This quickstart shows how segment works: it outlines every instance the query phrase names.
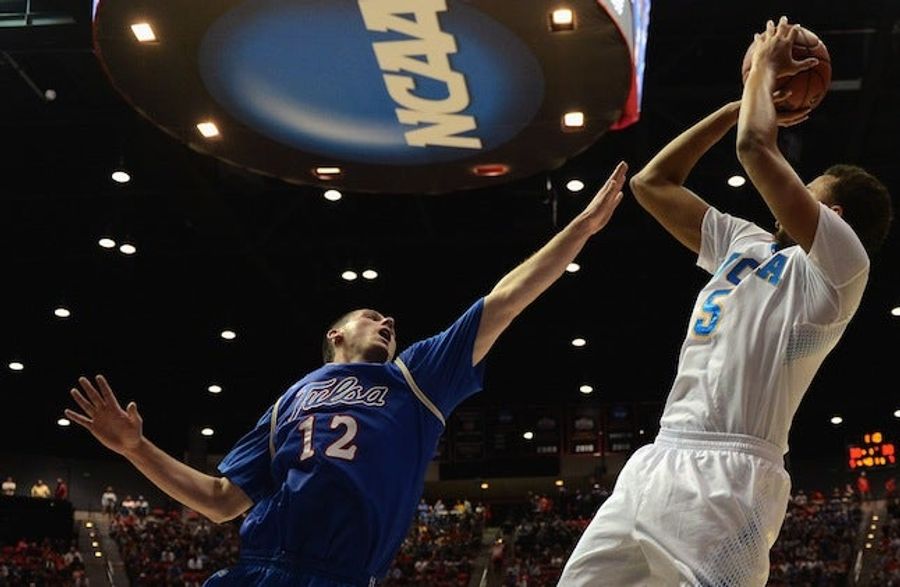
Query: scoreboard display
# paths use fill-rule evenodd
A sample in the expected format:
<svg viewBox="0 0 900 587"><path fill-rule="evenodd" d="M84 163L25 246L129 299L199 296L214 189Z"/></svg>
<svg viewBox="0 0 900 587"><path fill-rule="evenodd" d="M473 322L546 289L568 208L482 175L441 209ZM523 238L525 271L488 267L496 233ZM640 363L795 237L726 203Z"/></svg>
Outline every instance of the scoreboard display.
<svg viewBox="0 0 900 587"><path fill-rule="evenodd" d="M864 435L861 444L852 444L848 446L848 462L850 470L878 469L896 466L896 448L895 443L886 441L881 432L872 432Z"/></svg>

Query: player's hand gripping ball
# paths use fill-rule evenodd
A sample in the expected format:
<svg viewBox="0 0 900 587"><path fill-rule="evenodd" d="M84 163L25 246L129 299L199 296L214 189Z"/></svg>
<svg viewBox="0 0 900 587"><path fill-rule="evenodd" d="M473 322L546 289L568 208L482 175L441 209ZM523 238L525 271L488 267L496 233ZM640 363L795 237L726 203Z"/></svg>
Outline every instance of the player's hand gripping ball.
<svg viewBox="0 0 900 587"><path fill-rule="evenodd" d="M792 47L792 56L795 61L801 61L812 57L818 59L818 65L795 74L777 79L775 91L791 92L786 98L776 103L776 109L780 112L789 112L813 109L819 105L826 94L830 85L832 72L830 56L826 46L814 32L800 26ZM753 53L757 40L747 48L742 65L742 79L745 83L751 67Z"/></svg>

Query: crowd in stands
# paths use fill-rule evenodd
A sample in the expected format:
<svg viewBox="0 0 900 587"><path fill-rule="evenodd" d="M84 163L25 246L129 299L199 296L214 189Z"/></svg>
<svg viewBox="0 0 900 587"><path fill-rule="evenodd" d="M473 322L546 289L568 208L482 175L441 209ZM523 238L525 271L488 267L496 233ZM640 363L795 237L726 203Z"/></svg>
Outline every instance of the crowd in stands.
<svg viewBox="0 0 900 587"><path fill-rule="evenodd" d="M62 500L68 499L68 486L62 478L57 478L55 490L51 490L49 486L42 479L38 479L32 486L28 495L32 497L46 499L52 498ZM14 497L17 493L17 484L12 476L7 476L0 486L0 490L3 496Z"/></svg>
<svg viewBox="0 0 900 587"><path fill-rule="evenodd" d="M892 477L886 484L887 518L879 529L880 535L876 536L875 553L873 561L874 571L872 577L871 584L885 587L900 587L900 498L896 491L896 480Z"/></svg>
<svg viewBox="0 0 900 587"><path fill-rule="evenodd" d="M565 562L595 513L610 494L608 489L595 483L591 490L570 492L563 486L558 489L555 495L529 494L529 504L518 517L518 523L506 525L505 533L509 538L508 550L503 543L496 545L491 554L492 572L502 574L503 586L551 587L557 584Z"/></svg>
<svg viewBox="0 0 900 587"><path fill-rule="evenodd" d="M472 505L467 499L458 500L450 509L440 498L432 505L421 499L414 521L382 585L387 586L416 585L427 585L431 587L466 587L471 577L473 562L481 549L485 520L490 517L490 510L481 504Z"/></svg>
<svg viewBox="0 0 900 587"><path fill-rule="evenodd" d="M29 542L21 539L17 544L0 547L0 587L26 586L30 585L52 587L84 587L88 586L83 559L72 540L44 540L40 542Z"/></svg>
<svg viewBox="0 0 900 587"><path fill-rule="evenodd" d="M213 572L236 563L238 556L238 527L234 524L216 525L194 514L186 515L176 510L166 512L160 509L149 510L139 505L130 508L125 505L131 498L126 498L112 519L110 534L116 542L132 584L150 587L176 586L199 587Z"/></svg>
<svg viewBox="0 0 900 587"><path fill-rule="evenodd" d="M854 547L861 528L862 512L860 505L860 494L848 485L843 489L835 488L828 497L820 491L814 491L807 495L803 490L798 491L789 502L787 512L778 538L770 553L770 587L837 585L845 584L853 562Z"/></svg>

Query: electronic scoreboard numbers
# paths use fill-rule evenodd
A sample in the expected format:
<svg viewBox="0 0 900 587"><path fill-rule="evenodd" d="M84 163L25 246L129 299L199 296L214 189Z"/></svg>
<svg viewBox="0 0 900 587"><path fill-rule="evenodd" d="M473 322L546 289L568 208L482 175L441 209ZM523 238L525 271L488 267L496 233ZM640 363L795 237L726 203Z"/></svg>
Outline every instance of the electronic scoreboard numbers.
<svg viewBox="0 0 900 587"><path fill-rule="evenodd" d="M848 462L850 470L859 470L889 468L896 466L896 447L894 442L885 441L882 432L873 432L863 435L863 442L859 444L852 444L848 446Z"/></svg>

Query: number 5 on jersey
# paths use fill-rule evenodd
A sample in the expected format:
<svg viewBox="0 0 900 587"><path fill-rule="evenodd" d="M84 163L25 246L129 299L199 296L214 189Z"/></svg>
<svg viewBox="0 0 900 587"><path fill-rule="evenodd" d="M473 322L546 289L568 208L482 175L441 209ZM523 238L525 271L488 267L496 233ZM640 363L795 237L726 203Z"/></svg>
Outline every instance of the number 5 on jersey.
<svg viewBox="0 0 900 587"><path fill-rule="evenodd" d="M357 449L356 445L352 444L358 431L357 421L351 416L338 414L331 417L330 426L332 430L340 427L344 428L343 434L325 449L325 455L331 457L350 461L354 460ZM316 415L310 415L299 422L298 429L303 436L302 449L299 458L301 462L315 455L313 440Z"/></svg>
<svg viewBox="0 0 900 587"><path fill-rule="evenodd" d="M717 301L722 297L731 293L732 289L720 289L711 292L704 302L701 309L702 315L694 323L693 330L695 334L702 336L708 336L715 330L719 323L722 310L721 302Z"/></svg>

